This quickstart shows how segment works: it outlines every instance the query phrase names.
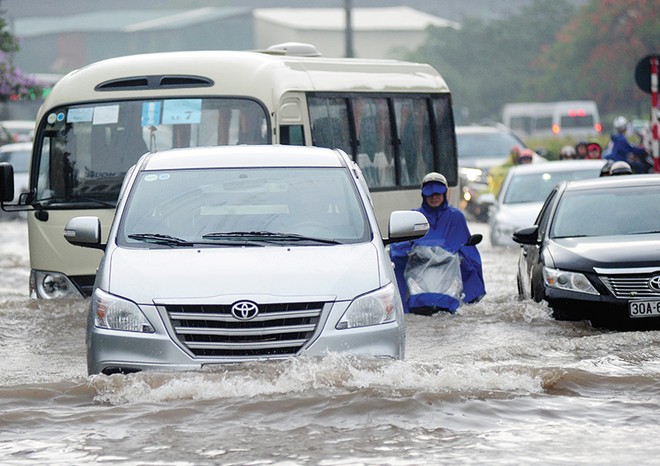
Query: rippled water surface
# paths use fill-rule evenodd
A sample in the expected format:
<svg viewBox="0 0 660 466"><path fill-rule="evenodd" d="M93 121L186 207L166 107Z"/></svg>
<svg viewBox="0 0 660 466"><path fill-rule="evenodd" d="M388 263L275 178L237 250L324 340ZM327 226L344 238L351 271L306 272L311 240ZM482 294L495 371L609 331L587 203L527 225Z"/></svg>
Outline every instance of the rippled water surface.
<svg viewBox="0 0 660 466"><path fill-rule="evenodd" d="M0 224L0 465L57 464L267 465L570 464L660 464L660 447L655 436L660 424L660 332L616 332L594 329L582 322L555 322L544 305L515 300L516 250L492 249L487 240L481 245L488 295L481 303L462 307L457 315L407 316L407 353L405 361L378 361L331 355L321 360L297 359L276 363L254 363L181 374L155 373L90 377L86 376L84 330L87 301L44 302L27 298L29 266L25 223L14 221ZM485 233L485 224L472 224L472 231Z"/></svg>

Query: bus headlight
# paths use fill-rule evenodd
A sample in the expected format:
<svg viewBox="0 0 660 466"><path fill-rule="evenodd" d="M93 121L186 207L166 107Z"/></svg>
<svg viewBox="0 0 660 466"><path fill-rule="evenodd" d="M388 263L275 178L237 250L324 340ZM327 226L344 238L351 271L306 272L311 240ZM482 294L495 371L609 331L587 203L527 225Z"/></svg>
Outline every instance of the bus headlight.
<svg viewBox="0 0 660 466"><path fill-rule="evenodd" d="M336 328L340 330L344 329L362 327L376 325L395 321L398 315L402 315L403 308L399 292L392 282L390 284L376 291L360 296L353 301L337 324Z"/></svg>
<svg viewBox="0 0 660 466"><path fill-rule="evenodd" d="M91 311L94 318L95 327L118 330L147 333L154 333L154 329L140 309L135 303L104 292L97 288L92 295L91 306Z"/></svg>
<svg viewBox="0 0 660 466"><path fill-rule="evenodd" d="M32 298L49 299L53 299L73 297L81 297L80 293L67 276L61 273L53 272L45 272L32 270L30 276L30 295Z"/></svg>

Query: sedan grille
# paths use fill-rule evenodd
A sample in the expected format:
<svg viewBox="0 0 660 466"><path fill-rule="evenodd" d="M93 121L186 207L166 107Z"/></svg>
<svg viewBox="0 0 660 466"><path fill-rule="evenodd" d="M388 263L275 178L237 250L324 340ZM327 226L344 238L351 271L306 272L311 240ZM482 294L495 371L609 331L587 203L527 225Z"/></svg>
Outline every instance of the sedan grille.
<svg viewBox="0 0 660 466"><path fill-rule="evenodd" d="M627 275L605 276L600 276L601 280L612 294L616 297L621 299L642 298L660 298L660 289L651 288L651 279L658 274L641 274L639 275Z"/></svg>
<svg viewBox="0 0 660 466"><path fill-rule="evenodd" d="M325 303L319 302L297 303L259 305L259 314L250 320L239 320L231 313L231 305L165 305L172 327L179 342L197 357L212 358L235 358L282 357L296 355L315 333Z"/></svg>

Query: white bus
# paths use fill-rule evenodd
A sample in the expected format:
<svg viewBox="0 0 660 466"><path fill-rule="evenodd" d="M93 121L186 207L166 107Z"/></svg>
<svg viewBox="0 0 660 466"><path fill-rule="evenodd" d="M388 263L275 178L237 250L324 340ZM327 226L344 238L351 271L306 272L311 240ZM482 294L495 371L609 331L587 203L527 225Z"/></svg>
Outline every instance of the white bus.
<svg viewBox="0 0 660 466"><path fill-rule="evenodd" d="M457 184L457 159L450 91L440 74L429 65L391 60L346 59L294 56L281 52L198 51L136 55L105 60L69 73L58 82L40 109L37 121L29 192L20 196L17 208L3 203L3 208L31 210L27 216L31 267L30 294L38 298L90 295L102 251L72 247L63 237L64 226L70 218L82 215L101 217L103 236L107 235L124 175L143 153L177 147L242 144L312 145L343 149L360 165L370 188L381 227L390 211L420 206L420 181L425 173L435 170L445 174L451 186ZM6 171L0 171L0 185L8 178Z"/></svg>
<svg viewBox="0 0 660 466"><path fill-rule="evenodd" d="M550 136L584 138L597 136L601 133L602 128L596 103L592 101L561 101L557 102L544 102L510 103L503 106L502 117L503 124L511 129L522 137L546 137Z"/></svg>

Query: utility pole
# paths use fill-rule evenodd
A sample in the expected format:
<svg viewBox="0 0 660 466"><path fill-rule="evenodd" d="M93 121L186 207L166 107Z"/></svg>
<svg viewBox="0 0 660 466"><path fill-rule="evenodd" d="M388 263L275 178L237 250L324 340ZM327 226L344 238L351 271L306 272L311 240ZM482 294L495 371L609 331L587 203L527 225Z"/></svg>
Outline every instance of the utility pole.
<svg viewBox="0 0 660 466"><path fill-rule="evenodd" d="M352 13L352 0L344 0L345 16L346 21L345 30L345 54L346 58L354 58L353 43Z"/></svg>

